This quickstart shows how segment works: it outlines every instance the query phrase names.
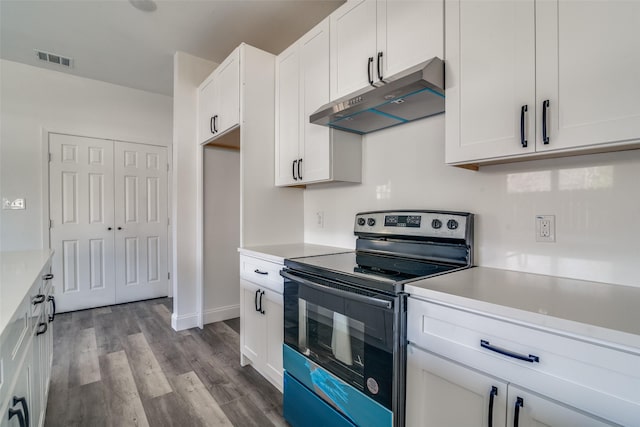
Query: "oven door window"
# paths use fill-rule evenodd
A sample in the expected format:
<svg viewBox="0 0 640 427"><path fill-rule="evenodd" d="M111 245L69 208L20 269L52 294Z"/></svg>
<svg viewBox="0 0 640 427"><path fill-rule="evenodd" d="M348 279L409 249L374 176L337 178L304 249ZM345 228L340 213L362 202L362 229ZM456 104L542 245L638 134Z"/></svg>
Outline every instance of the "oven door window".
<svg viewBox="0 0 640 427"><path fill-rule="evenodd" d="M298 348L306 356L320 364L344 379L349 379L360 388L363 381L365 353L364 354L365 330L364 323L340 313L323 307L300 298L298 302L299 310Z"/></svg>
<svg viewBox="0 0 640 427"><path fill-rule="evenodd" d="M374 304L369 304L361 298L354 299L348 292L343 295L325 292L315 287L292 281L285 281L285 343L351 385L390 409L392 396L394 332L394 310Z"/></svg>

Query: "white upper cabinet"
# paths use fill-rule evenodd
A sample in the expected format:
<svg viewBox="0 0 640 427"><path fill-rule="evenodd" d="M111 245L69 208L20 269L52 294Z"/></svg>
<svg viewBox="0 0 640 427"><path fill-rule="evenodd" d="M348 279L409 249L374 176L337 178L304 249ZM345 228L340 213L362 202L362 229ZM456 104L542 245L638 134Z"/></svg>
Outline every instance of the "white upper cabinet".
<svg viewBox="0 0 640 427"><path fill-rule="evenodd" d="M514 2L478 2L466 0L446 0L446 162L454 164L504 162L514 158L533 158L537 155L560 156L580 152L601 152L638 146L640 135L640 43L640 3L628 1L525 0Z"/></svg>
<svg viewBox="0 0 640 427"><path fill-rule="evenodd" d="M275 182L276 186L301 185L318 182L337 181L361 182L361 137L310 123L309 116L323 105L329 102L329 19L327 18L278 56L276 62L276 171Z"/></svg>
<svg viewBox="0 0 640 427"><path fill-rule="evenodd" d="M362 0L351 0L330 15L331 27L331 99L334 100L371 85L382 85L384 78L435 56L443 57L443 0L388 1Z"/></svg>
<svg viewBox="0 0 640 427"><path fill-rule="evenodd" d="M299 44L294 44L278 56L276 62L276 124L275 128L276 134L276 185L286 185L295 184L297 180L297 163L300 158L299 154L300 132L300 121L301 117L299 105L300 92L299 75Z"/></svg>
<svg viewBox="0 0 640 427"><path fill-rule="evenodd" d="M491 2L464 1L446 1L446 98L446 159L448 163L532 152L535 146L534 128L535 122L535 72L534 1Z"/></svg>
<svg viewBox="0 0 640 427"><path fill-rule="evenodd" d="M536 108L538 115L542 114L544 101L548 100L547 117L547 129L548 143L544 144L541 125L538 125L537 150L544 151L600 144L623 143L627 141L640 139L640 1L575 1L561 0L557 1L540 1L536 2L537 98Z"/></svg>
<svg viewBox="0 0 640 427"><path fill-rule="evenodd" d="M198 127L199 131L198 138L199 143L204 143L216 138L235 126L239 125L240 85L239 47L227 57L201 85L198 92Z"/></svg>

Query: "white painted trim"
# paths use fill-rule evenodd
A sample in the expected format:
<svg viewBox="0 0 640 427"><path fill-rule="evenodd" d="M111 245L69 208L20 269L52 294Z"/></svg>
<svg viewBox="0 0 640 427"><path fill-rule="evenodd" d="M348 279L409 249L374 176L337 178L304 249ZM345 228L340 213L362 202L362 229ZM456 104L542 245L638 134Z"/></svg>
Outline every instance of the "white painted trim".
<svg viewBox="0 0 640 427"><path fill-rule="evenodd" d="M203 311L203 318L205 324L217 322L235 318L240 316L240 304L236 304L232 305L209 309Z"/></svg>
<svg viewBox="0 0 640 427"><path fill-rule="evenodd" d="M167 216L169 220L169 223L167 231L167 268L170 275L171 279L167 279L167 296L173 298L174 294L172 282L174 277L173 248L173 229L175 225L172 208L174 195L173 192L173 172L174 168L173 153L173 143L167 147L167 161L169 165L169 169L167 175Z"/></svg>
<svg viewBox="0 0 640 427"><path fill-rule="evenodd" d="M179 331L188 329L193 328L198 326L198 315L195 313L184 315L178 316L174 313L171 317L171 323L172 327L175 331Z"/></svg>
<svg viewBox="0 0 640 427"><path fill-rule="evenodd" d="M42 141L41 158L41 169L42 173L41 182L41 193L40 197L42 205L42 227L41 232L42 244L42 248L50 248L50 231L49 227L50 219L50 199L49 195L50 191L49 184L49 168L50 164L49 159L49 137L50 131L44 127L41 127L41 137Z"/></svg>
<svg viewBox="0 0 640 427"><path fill-rule="evenodd" d="M198 318L198 326L202 329L205 323L203 318L204 306L204 290L203 285L204 277L204 172L203 168L204 156L204 147L198 143L197 151L196 166L196 259L196 307Z"/></svg>

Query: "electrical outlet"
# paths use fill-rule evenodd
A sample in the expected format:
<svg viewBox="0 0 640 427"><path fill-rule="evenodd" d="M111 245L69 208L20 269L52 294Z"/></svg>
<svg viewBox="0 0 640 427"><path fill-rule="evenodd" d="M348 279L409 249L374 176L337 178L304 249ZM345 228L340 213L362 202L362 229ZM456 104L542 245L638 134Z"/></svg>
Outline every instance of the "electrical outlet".
<svg viewBox="0 0 640 427"><path fill-rule="evenodd" d="M317 228L324 228L324 212L322 211L317 211L316 214L316 224Z"/></svg>
<svg viewBox="0 0 640 427"><path fill-rule="evenodd" d="M555 242L555 215L536 215L536 242Z"/></svg>

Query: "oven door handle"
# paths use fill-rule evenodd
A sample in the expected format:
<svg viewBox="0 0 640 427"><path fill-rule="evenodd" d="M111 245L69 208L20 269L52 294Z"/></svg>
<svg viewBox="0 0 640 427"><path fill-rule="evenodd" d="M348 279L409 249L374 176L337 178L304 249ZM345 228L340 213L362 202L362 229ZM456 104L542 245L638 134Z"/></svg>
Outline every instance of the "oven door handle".
<svg viewBox="0 0 640 427"><path fill-rule="evenodd" d="M318 290L349 299L361 302L378 307L389 309L393 309L393 302L377 298L365 296L363 295L342 290L319 284L303 278L296 276L281 269L280 273L283 277L292 281L297 282Z"/></svg>

